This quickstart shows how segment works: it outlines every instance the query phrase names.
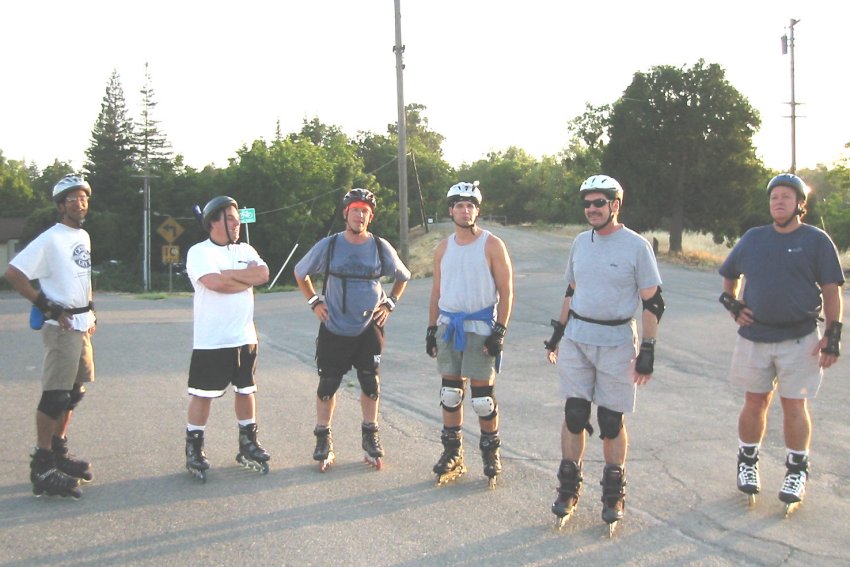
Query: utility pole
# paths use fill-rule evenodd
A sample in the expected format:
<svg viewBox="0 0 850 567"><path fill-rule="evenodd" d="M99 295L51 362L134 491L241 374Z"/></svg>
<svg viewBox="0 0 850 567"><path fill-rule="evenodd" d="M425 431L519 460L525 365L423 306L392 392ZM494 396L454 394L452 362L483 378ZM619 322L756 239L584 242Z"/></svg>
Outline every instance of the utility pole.
<svg viewBox="0 0 850 567"><path fill-rule="evenodd" d="M394 0L395 12L395 44L393 49L396 59L398 122L398 166L399 188L399 213L400 217L399 230L399 251L403 262L407 263L409 259L409 245L408 238L409 234L408 201L406 146L406 116L403 91L403 58L404 46L401 39L401 21L400 0Z"/></svg>
<svg viewBox="0 0 850 567"><path fill-rule="evenodd" d="M796 103L795 92L795 45L794 26L801 21L792 18L790 21L790 37L784 34L781 38L783 55L790 53L791 96L790 106L791 106L791 162L790 173L796 173L796 117L797 119L796 107L801 103Z"/></svg>

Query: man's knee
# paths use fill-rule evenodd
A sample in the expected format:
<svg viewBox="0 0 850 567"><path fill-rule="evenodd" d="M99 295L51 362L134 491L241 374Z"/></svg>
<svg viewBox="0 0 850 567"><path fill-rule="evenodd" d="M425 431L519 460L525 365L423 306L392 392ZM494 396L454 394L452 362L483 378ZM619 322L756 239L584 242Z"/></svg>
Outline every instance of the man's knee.
<svg viewBox="0 0 850 567"><path fill-rule="evenodd" d="M363 393L373 400L378 400L380 395L380 379L378 374L374 371L365 371L357 370L357 376Z"/></svg>
<svg viewBox="0 0 850 567"><path fill-rule="evenodd" d="M325 401L330 400L334 395L340 386L342 379L342 375L338 375L330 376L320 375L318 388L317 389L317 395L320 400Z"/></svg>
<svg viewBox="0 0 850 567"><path fill-rule="evenodd" d="M75 383L73 388L70 393L70 399L67 410L71 411L74 410L80 402L84 396L86 392L85 386L81 383Z"/></svg>
<svg viewBox="0 0 850 567"><path fill-rule="evenodd" d="M593 431L592 427L589 422L591 411L591 401L578 398L568 398L565 403L565 420L567 428L572 434L579 434L586 430L592 435Z"/></svg>
<svg viewBox="0 0 850 567"><path fill-rule="evenodd" d="M614 411L601 406L597 410L597 418L600 429L600 438L605 439L614 439L618 437L623 427L623 413Z"/></svg>
<svg viewBox="0 0 850 567"><path fill-rule="evenodd" d="M48 390L42 392L42 396L38 405L38 411L39 411L54 420L58 419L69 407L71 399L71 395L70 391L60 390Z"/></svg>
<svg viewBox="0 0 850 567"><path fill-rule="evenodd" d="M498 405L493 395L494 388L491 384L487 386L471 386L471 401L473 409L480 418L486 421L490 421L496 418L498 414Z"/></svg>
<svg viewBox="0 0 850 567"><path fill-rule="evenodd" d="M457 412L460 408L463 401L465 392L464 388L464 384L462 380L454 380L443 378L440 394L441 405L446 412Z"/></svg>

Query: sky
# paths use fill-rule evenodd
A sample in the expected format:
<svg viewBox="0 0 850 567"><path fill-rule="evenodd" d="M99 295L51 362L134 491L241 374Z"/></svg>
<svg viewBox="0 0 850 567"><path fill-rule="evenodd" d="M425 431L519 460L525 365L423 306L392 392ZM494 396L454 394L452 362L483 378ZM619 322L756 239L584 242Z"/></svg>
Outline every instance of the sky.
<svg viewBox="0 0 850 567"><path fill-rule="evenodd" d="M4 87L0 91L0 148L5 158L46 166L58 158L81 170L111 72L119 72L130 116L138 117L147 62L156 104L153 116L177 153L192 167L225 166L241 147L258 139L273 140L278 120L283 134L300 130L303 121L316 118L353 136L362 131L384 134L397 117L394 1L390 0L162 1L133 2L28 0L4 3L0 49ZM700 59L723 66L729 81L761 115L762 127L754 140L758 155L771 169L786 170L791 166L791 56L782 54L780 37L788 32L791 19L800 20L795 29L796 168L830 165L849 152L850 114L847 110L850 74L846 73L850 44L844 33L850 18L850 2L769 0L674 1L462 0L400 0L405 69L403 77L404 102L422 104L431 129L445 136L444 157L456 167L517 145L536 158L555 155L569 144L568 123L591 105L610 104L620 97L637 72L648 72L656 65L691 67Z"/></svg>

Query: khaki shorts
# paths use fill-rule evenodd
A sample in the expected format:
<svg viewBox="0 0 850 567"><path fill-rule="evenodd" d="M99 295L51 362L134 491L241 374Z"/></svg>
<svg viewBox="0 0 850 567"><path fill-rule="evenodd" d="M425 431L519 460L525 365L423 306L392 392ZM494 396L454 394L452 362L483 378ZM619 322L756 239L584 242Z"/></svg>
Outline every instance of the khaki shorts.
<svg viewBox="0 0 850 567"><path fill-rule="evenodd" d="M95 378L92 344L89 333L72 330L62 330L57 325L45 324L41 332L42 338L46 351L43 368L42 385L43 390L58 390L71 391L75 383L93 382Z"/></svg>
<svg viewBox="0 0 850 567"><path fill-rule="evenodd" d="M730 374L732 385L743 391L757 393L768 393L776 389L781 397L791 399L808 399L816 397L823 377L823 370L819 365L819 353L816 346L820 340L820 329L803 337L774 343L760 343L751 341L738 335L733 353Z"/></svg>
<svg viewBox="0 0 850 567"><path fill-rule="evenodd" d="M443 337L447 325L443 324L438 326L437 337L437 344L438 348L437 361L438 371L445 376L459 376L471 379L492 382L495 377L495 358L484 353L482 348L487 337L469 332L465 333L467 343L464 351L455 351L452 341L444 341Z"/></svg>
<svg viewBox="0 0 850 567"><path fill-rule="evenodd" d="M564 399L578 398L590 401L599 406L623 413L631 413L635 411L636 397L636 386L633 379L634 362L638 352L637 344L633 342L611 347L603 347L584 344L565 339L560 342L557 360L557 364L560 380L560 390Z"/></svg>

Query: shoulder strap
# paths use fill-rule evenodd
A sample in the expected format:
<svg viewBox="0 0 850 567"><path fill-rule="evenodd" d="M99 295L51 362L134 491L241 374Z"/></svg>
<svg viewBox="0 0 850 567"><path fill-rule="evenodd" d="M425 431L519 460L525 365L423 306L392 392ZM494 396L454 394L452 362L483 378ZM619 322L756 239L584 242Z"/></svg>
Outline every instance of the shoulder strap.
<svg viewBox="0 0 850 567"><path fill-rule="evenodd" d="M325 269L323 279L322 297L326 295L327 285L328 278L330 273L330 264L333 253L335 246L336 240L339 234L338 232L331 237L326 255Z"/></svg>

